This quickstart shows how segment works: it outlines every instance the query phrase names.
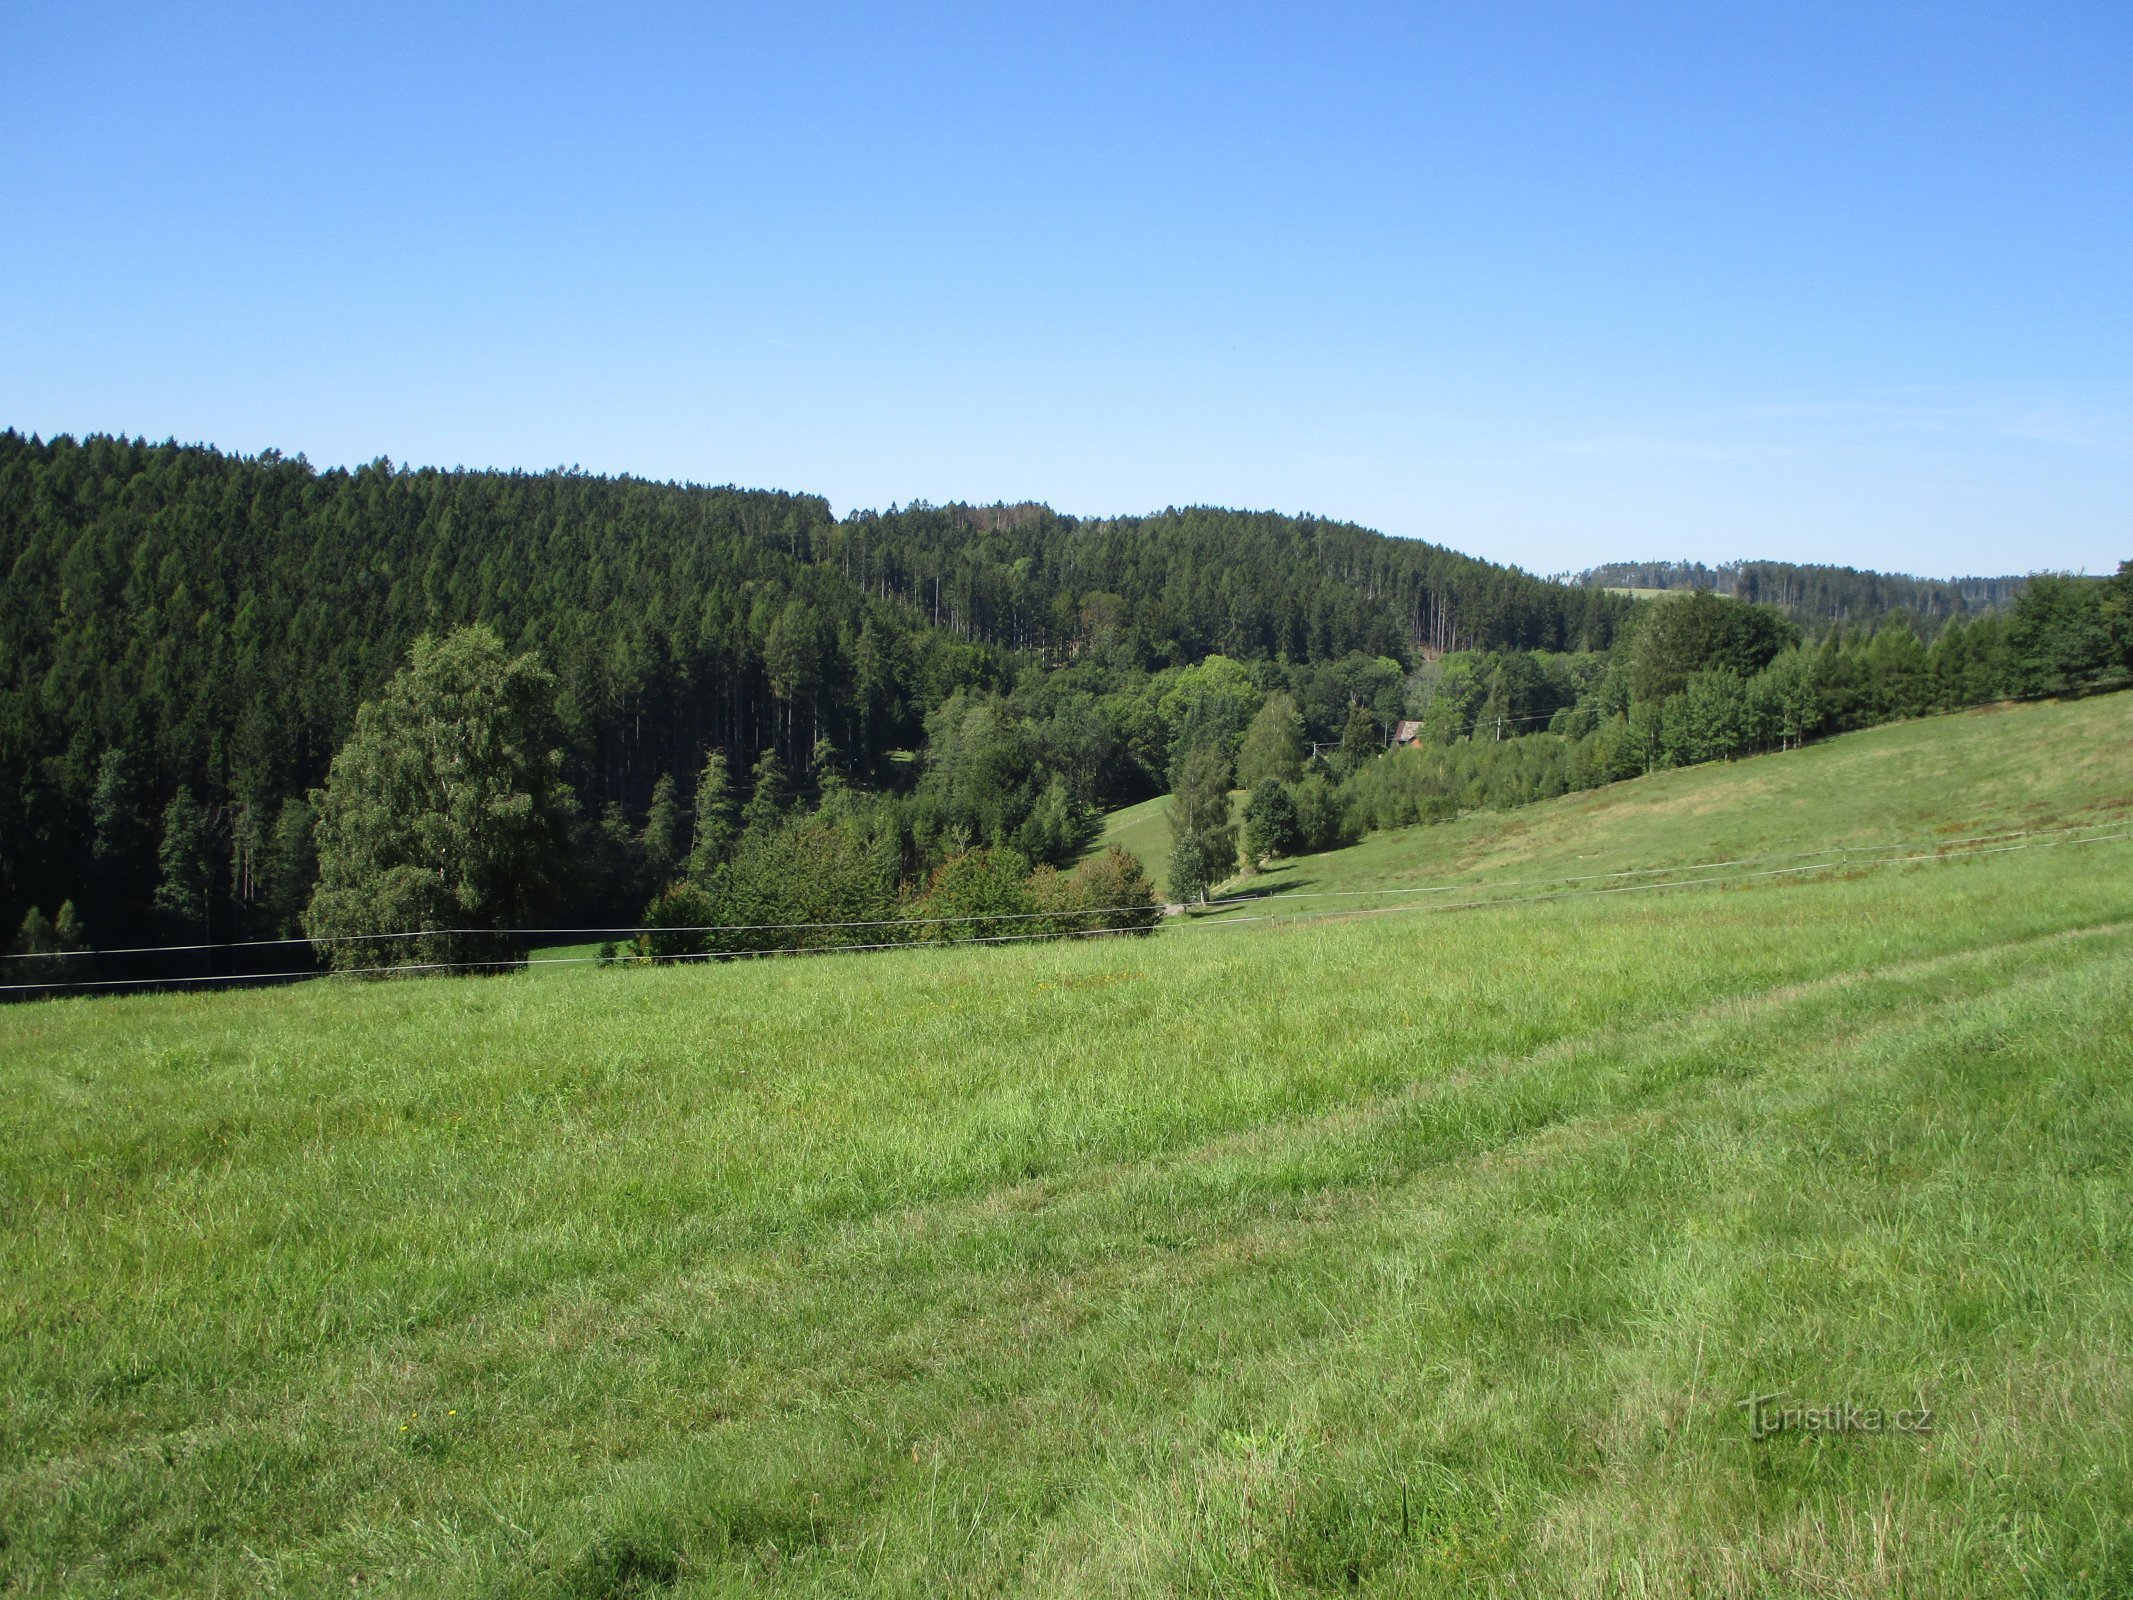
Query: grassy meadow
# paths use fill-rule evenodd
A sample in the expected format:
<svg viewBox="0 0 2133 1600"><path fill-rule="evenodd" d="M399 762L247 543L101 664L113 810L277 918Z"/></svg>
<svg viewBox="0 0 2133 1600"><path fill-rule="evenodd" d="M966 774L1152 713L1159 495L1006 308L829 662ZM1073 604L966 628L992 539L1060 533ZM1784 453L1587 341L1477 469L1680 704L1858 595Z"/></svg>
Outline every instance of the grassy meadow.
<svg viewBox="0 0 2133 1600"><path fill-rule="evenodd" d="M1166 813L1171 801L1170 795L1164 795L1106 814L1099 838L1091 847L1091 853L1113 846L1129 851L1141 860L1159 893L1168 895L1167 872L1172 836Z"/></svg>
<svg viewBox="0 0 2133 1600"><path fill-rule="evenodd" d="M2095 841L1625 895L1513 900L1459 914L1191 922L1148 939L698 965L43 1002L0 1009L0 1590L28 1595L218 1593L546 1596L773 1594L2125 1595L2133 1583L2133 839ZM2133 695L1923 722L1368 842L1258 879L1293 895L1551 876L2133 816ZM1751 1435L1742 1397L1783 1392L1791 1404L1931 1412L1929 1430Z"/></svg>
<svg viewBox="0 0 2133 1600"><path fill-rule="evenodd" d="M1851 850L1861 861L1902 848L2009 831L2104 825L2133 817L2133 693L2068 702L1995 706L1864 730L1781 755L1674 770L1514 810L1471 813L1450 823L1373 834L1349 849L1284 862L1228 885L1231 894L1296 896L1337 895L1342 906L1400 904L1418 887L1592 877L1650 867L1751 860L1772 870L1794 865L1816 852Z"/></svg>

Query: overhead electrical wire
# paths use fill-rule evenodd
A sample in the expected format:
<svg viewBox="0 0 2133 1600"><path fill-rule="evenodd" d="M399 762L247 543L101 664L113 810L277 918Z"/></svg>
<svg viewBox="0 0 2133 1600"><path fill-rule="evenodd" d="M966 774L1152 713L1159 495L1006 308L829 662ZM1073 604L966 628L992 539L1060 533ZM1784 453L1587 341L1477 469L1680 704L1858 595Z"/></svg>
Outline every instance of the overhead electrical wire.
<svg viewBox="0 0 2133 1600"><path fill-rule="evenodd" d="M1905 848L1900 844L1781 853L1717 863L1634 868L1613 873L1527 880L1481 880L1404 890L1366 890L1281 894L1277 900L1416 894L1551 884L1606 884L1602 887L1559 888L1533 894L1488 895L1456 901L1182 919L1180 930L1218 931L1224 928L1408 914L1432 914L1682 888L1723 887L1834 870L1950 862L2035 848L2060 848L2133 839L2133 828L2097 834L2108 823L1985 834L1941 842L1940 848L1906 855L1867 854ZM309 981L316 978L518 969L536 965L597 964L599 955L486 959L383 965L321 973L263 972L0 985L0 993L122 987L143 988L220 983ZM775 946L765 949L680 952L656 959L667 962L866 952L928 946L988 945L1130 935L1144 930L1128 926L963 936L923 941L899 940ZM698 928L632 929L628 932L819 931L945 923L993 923L1062 915L1101 916L1151 909L1144 906L1051 912L798 924L739 924ZM445 937L453 934L560 933L613 930L437 930L377 937ZM1233 897L1199 909L1229 910L1264 903L1263 899ZM158 954L243 947L237 943L223 946L152 947ZM1789 867L1759 868L1761 862L1818 857ZM1655 877L1657 881L1636 883L1607 882L1627 876ZM1710 873L1745 866L1761 869L1720 877Z"/></svg>

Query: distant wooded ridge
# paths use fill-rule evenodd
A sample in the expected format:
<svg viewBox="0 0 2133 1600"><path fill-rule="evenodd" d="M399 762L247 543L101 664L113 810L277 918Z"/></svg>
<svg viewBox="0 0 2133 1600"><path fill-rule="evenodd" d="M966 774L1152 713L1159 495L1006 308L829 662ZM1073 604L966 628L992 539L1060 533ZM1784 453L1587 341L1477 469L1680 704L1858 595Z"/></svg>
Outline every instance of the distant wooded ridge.
<svg viewBox="0 0 2133 1600"><path fill-rule="evenodd" d="M2005 611L2028 582L2025 576L1959 577L1945 580L1861 570L1845 566L1744 559L1712 566L1690 561L1611 562L1593 567L1566 578L1573 587L1608 589L1705 590L1747 601L1774 606L1792 615L1815 636L1835 625L1868 623L1897 612L1906 612L1926 635L1951 618Z"/></svg>

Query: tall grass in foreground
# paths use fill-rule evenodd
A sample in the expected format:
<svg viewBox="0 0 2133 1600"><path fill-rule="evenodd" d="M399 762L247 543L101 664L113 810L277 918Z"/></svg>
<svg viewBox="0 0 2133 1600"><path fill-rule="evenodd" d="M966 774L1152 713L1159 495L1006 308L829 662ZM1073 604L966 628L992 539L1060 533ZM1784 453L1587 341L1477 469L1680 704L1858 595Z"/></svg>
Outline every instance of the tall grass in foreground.
<svg viewBox="0 0 2133 1600"><path fill-rule="evenodd" d="M2121 1594L2133 1585L2133 1288L2123 1271L2133 1230L2133 845L2121 843L1755 887L1151 940L757 964L47 1003L0 1012L0 1583L24 1593L1058 1593ZM1931 1434L1750 1440L1737 1399L1781 1388L1805 1402L1932 1408Z"/></svg>

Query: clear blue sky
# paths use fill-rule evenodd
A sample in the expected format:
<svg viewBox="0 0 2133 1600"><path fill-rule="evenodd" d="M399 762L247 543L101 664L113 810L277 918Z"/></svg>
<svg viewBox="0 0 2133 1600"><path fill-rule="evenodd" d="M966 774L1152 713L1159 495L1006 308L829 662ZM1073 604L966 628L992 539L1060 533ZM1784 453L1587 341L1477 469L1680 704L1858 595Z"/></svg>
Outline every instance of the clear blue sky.
<svg viewBox="0 0 2133 1600"><path fill-rule="evenodd" d="M1778 556L1935 573L2111 567L2133 553L2133 5L2111 3L1301 6L748 6L73 7L17 0L0 57L0 423L40 432L114 431L355 461L584 468L823 492L838 510L922 499L1035 499L1091 515L1197 502L1322 512L1551 572L1609 558Z"/></svg>

